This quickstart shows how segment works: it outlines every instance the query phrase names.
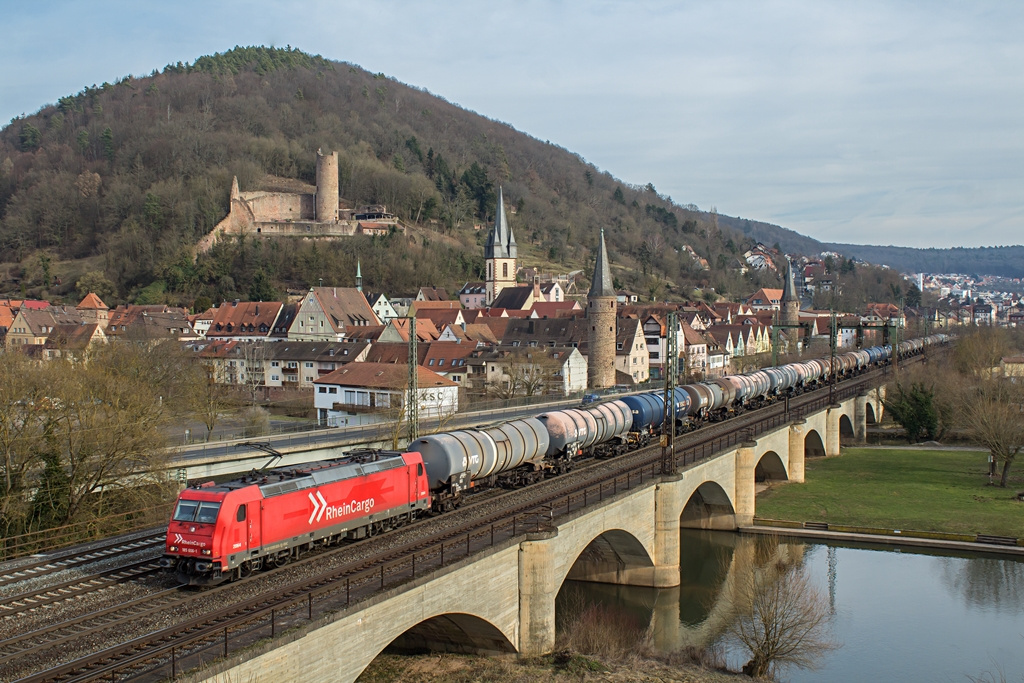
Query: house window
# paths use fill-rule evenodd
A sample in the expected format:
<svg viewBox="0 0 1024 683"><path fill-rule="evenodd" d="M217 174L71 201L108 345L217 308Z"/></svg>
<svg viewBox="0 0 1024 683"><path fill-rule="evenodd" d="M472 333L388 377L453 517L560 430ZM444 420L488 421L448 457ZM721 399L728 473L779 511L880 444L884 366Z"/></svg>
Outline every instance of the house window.
<svg viewBox="0 0 1024 683"><path fill-rule="evenodd" d="M331 394L336 394L339 392L338 391L337 387L331 387L328 389L328 393Z"/></svg>
<svg viewBox="0 0 1024 683"><path fill-rule="evenodd" d="M318 393L325 394L327 393L327 387L321 386L319 387L318 388Z"/></svg>
<svg viewBox="0 0 1024 683"><path fill-rule="evenodd" d="M279 376L277 375L272 375L271 378L272 381L279 381Z"/></svg>
<svg viewBox="0 0 1024 683"><path fill-rule="evenodd" d="M279 367L280 365L279 361L272 361L271 363L271 367Z"/></svg>
<svg viewBox="0 0 1024 683"><path fill-rule="evenodd" d="M507 279L508 277L508 265L507 263L503 263L502 273L503 279Z"/></svg>
<svg viewBox="0 0 1024 683"><path fill-rule="evenodd" d="M305 362L305 367L308 368L313 368L313 362Z"/></svg>
<svg viewBox="0 0 1024 683"><path fill-rule="evenodd" d="M441 358L443 359L439 359L438 364L439 367L444 365L445 361L445 359Z"/></svg>
<svg viewBox="0 0 1024 683"><path fill-rule="evenodd" d="M434 364L434 359L430 359L428 362L428 366L433 366Z"/></svg>

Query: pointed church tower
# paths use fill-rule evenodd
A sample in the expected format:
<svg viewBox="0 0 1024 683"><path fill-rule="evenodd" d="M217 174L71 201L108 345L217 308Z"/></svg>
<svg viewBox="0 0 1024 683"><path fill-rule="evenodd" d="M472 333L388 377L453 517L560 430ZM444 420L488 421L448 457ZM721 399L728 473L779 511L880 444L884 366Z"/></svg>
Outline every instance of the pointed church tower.
<svg viewBox="0 0 1024 683"><path fill-rule="evenodd" d="M590 326L588 356L588 388L599 389L615 386L616 316L617 302L610 270L604 236L603 229L601 231L591 288L588 294L587 317Z"/></svg>
<svg viewBox="0 0 1024 683"><path fill-rule="evenodd" d="M504 207L502 190L499 186L498 199L495 222L485 246L486 280L486 305L490 306L503 288L516 286L516 272L517 246L511 229L508 224Z"/></svg>
<svg viewBox="0 0 1024 683"><path fill-rule="evenodd" d="M787 257L787 264L786 281L784 287L783 295L780 304L781 309L780 322L783 325L799 325L800 300L796 291L792 264Z"/></svg>
<svg viewBox="0 0 1024 683"><path fill-rule="evenodd" d="M356 287L357 291L362 292L362 282L361 267L361 263L360 259L357 259Z"/></svg>

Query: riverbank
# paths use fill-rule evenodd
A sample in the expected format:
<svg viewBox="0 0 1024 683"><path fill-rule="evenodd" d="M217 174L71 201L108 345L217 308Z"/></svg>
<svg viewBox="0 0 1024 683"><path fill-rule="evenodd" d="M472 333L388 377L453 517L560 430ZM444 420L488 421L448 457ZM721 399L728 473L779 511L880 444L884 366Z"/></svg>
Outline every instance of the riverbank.
<svg viewBox="0 0 1024 683"><path fill-rule="evenodd" d="M1008 487L989 486L986 452L959 449L885 448L845 448L840 456L807 459L804 484L773 484L757 496L757 514L759 518L797 522L816 522L842 526L972 535L980 534L1024 538L1024 503L1016 499L1015 494L1024 488L1024 468L1011 469Z"/></svg>
<svg viewBox="0 0 1024 683"><path fill-rule="evenodd" d="M389 655L383 654L377 657L358 679L358 683L395 683L409 681L424 683L738 683L751 680L746 676L709 670L689 663L677 663L667 660L632 657L622 662L605 662L593 657L562 653L538 658L494 657L481 657L468 655L438 654L415 656Z"/></svg>

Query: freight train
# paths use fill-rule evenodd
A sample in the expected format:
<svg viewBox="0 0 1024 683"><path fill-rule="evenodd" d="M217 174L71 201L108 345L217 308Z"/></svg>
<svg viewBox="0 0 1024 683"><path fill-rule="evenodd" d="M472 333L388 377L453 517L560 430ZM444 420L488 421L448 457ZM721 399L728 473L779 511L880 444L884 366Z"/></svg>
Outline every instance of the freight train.
<svg viewBox="0 0 1024 683"><path fill-rule="evenodd" d="M181 492L169 523L162 566L187 584L210 585L241 577L263 568L281 566L313 546L332 545L344 539L359 539L401 526L428 512L443 512L457 508L469 488L487 486L516 487L570 470L579 459L590 456L612 456L647 444L673 410L661 391L630 395L581 407L552 411L479 429L467 429L424 436L409 444L406 452L357 450L344 457L251 473L232 481L191 486ZM678 433L827 384L833 375L844 379L892 360L893 347L879 346L840 354L831 359L817 359L681 386L674 391L675 416L673 428ZM900 342L895 351L899 358L919 354L924 347L949 341L945 334Z"/></svg>

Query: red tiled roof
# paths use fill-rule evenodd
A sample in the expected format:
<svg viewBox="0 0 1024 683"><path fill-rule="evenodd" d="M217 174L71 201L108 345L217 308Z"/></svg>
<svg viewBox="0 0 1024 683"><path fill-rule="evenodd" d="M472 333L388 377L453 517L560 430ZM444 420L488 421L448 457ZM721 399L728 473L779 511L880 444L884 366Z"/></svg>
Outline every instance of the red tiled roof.
<svg viewBox="0 0 1024 683"><path fill-rule="evenodd" d="M81 301L76 308L80 309L99 310L109 310L108 307L95 293L89 292Z"/></svg>
<svg viewBox="0 0 1024 683"><path fill-rule="evenodd" d="M391 389L402 389L408 385L408 364L396 364L363 362L361 363L350 363L314 381L315 384L330 384L344 386ZM417 366L417 380L420 388L454 386L459 384L421 366Z"/></svg>
<svg viewBox="0 0 1024 683"><path fill-rule="evenodd" d="M538 302L533 304L532 309L540 318L560 317L573 314L574 312L583 311L578 301L573 300L556 302Z"/></svg>
<svg viewBox="0 0 1024 683"><path fill-rule="evenodd" d="M448 309L455 310L460 310L464 308L459 300L425 300L423 301L412 301L409 311L417 314L421 311L428 310Z"/></svg>
<svg viewBox="0 0 1024 683"><path fill-rule="evenodd" d="M267 337L271 332L283 305L281 302L224 302L216 310L207 337Z"/></svg>

